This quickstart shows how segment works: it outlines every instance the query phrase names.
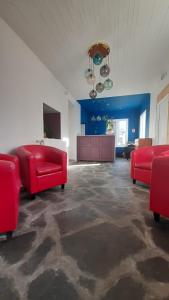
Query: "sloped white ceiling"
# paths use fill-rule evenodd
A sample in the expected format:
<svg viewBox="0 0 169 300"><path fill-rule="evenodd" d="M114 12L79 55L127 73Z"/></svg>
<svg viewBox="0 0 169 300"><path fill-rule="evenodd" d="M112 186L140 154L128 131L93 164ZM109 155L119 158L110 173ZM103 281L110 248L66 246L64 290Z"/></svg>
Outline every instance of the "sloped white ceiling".
<svg viewBox="0 0 169 300"><path fill-rule="evenodd" d="M26 43L56 77L72 94L77 99L88 98L89 87L84 77L84 71L88 65L87 49L94 43L98 41L104 41L108 42L111 48L110 58L111 76L114 82L114 86L111 91L102 93L102 96L109 96L140 93L149 91L151 83L156 77L160 77L161 73L166 71L169 59L169 0L0 0L0 15Z"/></svg>

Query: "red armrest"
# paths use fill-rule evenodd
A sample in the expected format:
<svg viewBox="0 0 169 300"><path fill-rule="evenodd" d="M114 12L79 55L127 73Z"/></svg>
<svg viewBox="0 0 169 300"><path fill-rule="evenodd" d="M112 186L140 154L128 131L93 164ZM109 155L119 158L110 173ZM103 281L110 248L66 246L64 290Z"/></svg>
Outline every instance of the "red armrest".
<svg viewBox="0 0 169 300"><path fill-rule="evenodd" d="M17 177L17 166L14 161L0 160L0 213L0 232L11 231L15 230L17 225L18 215L18 204L19 198L20 182Z"/></svg>
<svg viewBox="0 0 169 300"><path fill-rule="evenodd" d="M17 163L18 161L18 160L17 156L12 155L8 154L4 154L0 153L0 160L9 161L13 161L11 162Z"/></svg>
<svg viewBox="0 0 169 300"><path fill-rule="evenodd" d="M31 152L30 152L26 149L22 147L20 147L16 149L16 152L19 158L20 164L21 176L22 182L23 180L24 186L26 186L28 188L37 184L36 174L36 170L35 168L36 164L35 163L35 159Z"/></svg>
<svg viewBox="0 0 169 300"><path fill-rule="evenodd" d="M132 152L132 159L134 163L137 162L141 163L142 162L152 162L154 155L153 147L144 147L137 149L133 151Z"/></svg>
<svg viewBox="0 0 169 300"><path fill-rule="evenodd" d="M45 153L46 159L49 163L50 162L62 165L63 170L65 170L67 166L67 154L66 152L56 148L52 147L48 147L47 149L46 147Z"/></svg>
<svg viewBox="0 0 169 300"><path fill-rule="evenodd" d="M16 177L17 181L19 184L20 185L21 185L20 180L20 176L19 165L19 161L17 156L13 155L0 153L0 161L6 161L13 162L15 165Z"/></svg>
<svg viewBox="0 0 169 300"><path fill-rule="evenodd" d="M164 157L169 157L169 151L165 151L161 153L160 152L160 156L164 156L162 157L166 156Z"/></svg>
<svg viewBox="0 0 169 300"><path fill-rule="evenodd" d="M152 171L151 187L150 192L150 209L155 212L168 216L169 216L169 157L165 156L161 156L153 160Z"/></svg>
<svg viewBox="0 0 169 300"><path fill-rule="evenodd" d="M14 162L5 160L0 160L0 194L1 192L2 193L2 190L9 193L9 190L12 189L15 195L15 192L18 192L20 188L20 180L18 180L17 167L17 166ZM1 193L1 201L3 199L2 194ZM9 187L9 183L10 181L10 185ZM12 195L13 193L11 193L11 197Z"/></svg>
<svg viewBox="0 0 169 300"><path fill-rule="evenodd" d="M153 160L152 169L151 188L150 193L154 195L160 195L160 197L161 199L163 194L168 195L168 200L169 198L169 156L159 156Z"/></svg>
<svg viewBox="0 0 169 300"><path fill-rule="evenodd" d="M134 178L134 171L135 163L150 162L152 162L154 154L153 147L143 147L138 149L137 149L131 152L131 178Z"/></svg>

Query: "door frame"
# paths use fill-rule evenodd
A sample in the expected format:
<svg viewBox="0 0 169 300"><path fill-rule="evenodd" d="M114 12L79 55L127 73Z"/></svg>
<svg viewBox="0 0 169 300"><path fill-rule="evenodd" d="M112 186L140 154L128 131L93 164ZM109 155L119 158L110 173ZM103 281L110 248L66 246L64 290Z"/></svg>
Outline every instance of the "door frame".
<svg viewBox="0 0 169 300"><path fill-rule="evenodd" d="M159 133L160 127L160 105L163 103L168 102L168 116L167 129L166 144L168 144L169 142L169 94L167 94L161 101L157 103L156 118L157 122L156 123L156 130L157 136L156 134L157 139L156 137L157 144L159 144L159 137L160 131Z"/></svg>

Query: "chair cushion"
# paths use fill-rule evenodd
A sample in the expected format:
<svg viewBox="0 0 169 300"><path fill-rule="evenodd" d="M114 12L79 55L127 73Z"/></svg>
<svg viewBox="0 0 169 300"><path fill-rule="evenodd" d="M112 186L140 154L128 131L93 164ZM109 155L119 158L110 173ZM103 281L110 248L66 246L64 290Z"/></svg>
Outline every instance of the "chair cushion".
<svg viewBox="0 0 169 300"><path fill-rule="evenodd" d="M141 163L135 163L135 168L138 168L147 170L151 170L152 168L152 162L141 162L143 163L139 162Z"/></svg>
<svg viewBox="0 0 169 300"><path fill-rule="evenodd" d="M62 170L62 166L61 165L47 162L37 162L36 167L36 174L39 176L48 174L57 172Z"/></svg>

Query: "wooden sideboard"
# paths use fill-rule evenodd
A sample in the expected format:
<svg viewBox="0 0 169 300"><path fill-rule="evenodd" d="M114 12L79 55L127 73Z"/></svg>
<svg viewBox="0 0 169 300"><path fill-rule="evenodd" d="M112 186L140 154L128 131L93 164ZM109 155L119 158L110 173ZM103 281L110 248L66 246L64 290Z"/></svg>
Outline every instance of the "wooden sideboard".
<svg viewBox="0 0 169 300"><path fill-rule="evenodd" d="M135 144L136 148L138 148L148 146L152 146L152 138L139 138L135 140Z"/></svg>
<svg viewBox="0 0 169 300"><path fill-rule="evenodd" d="M113 162L115 159L115 136L113 135L102 135L98 136L94 135L96 136L77 136L77 160L80 161L98 161Z"/></svg>

